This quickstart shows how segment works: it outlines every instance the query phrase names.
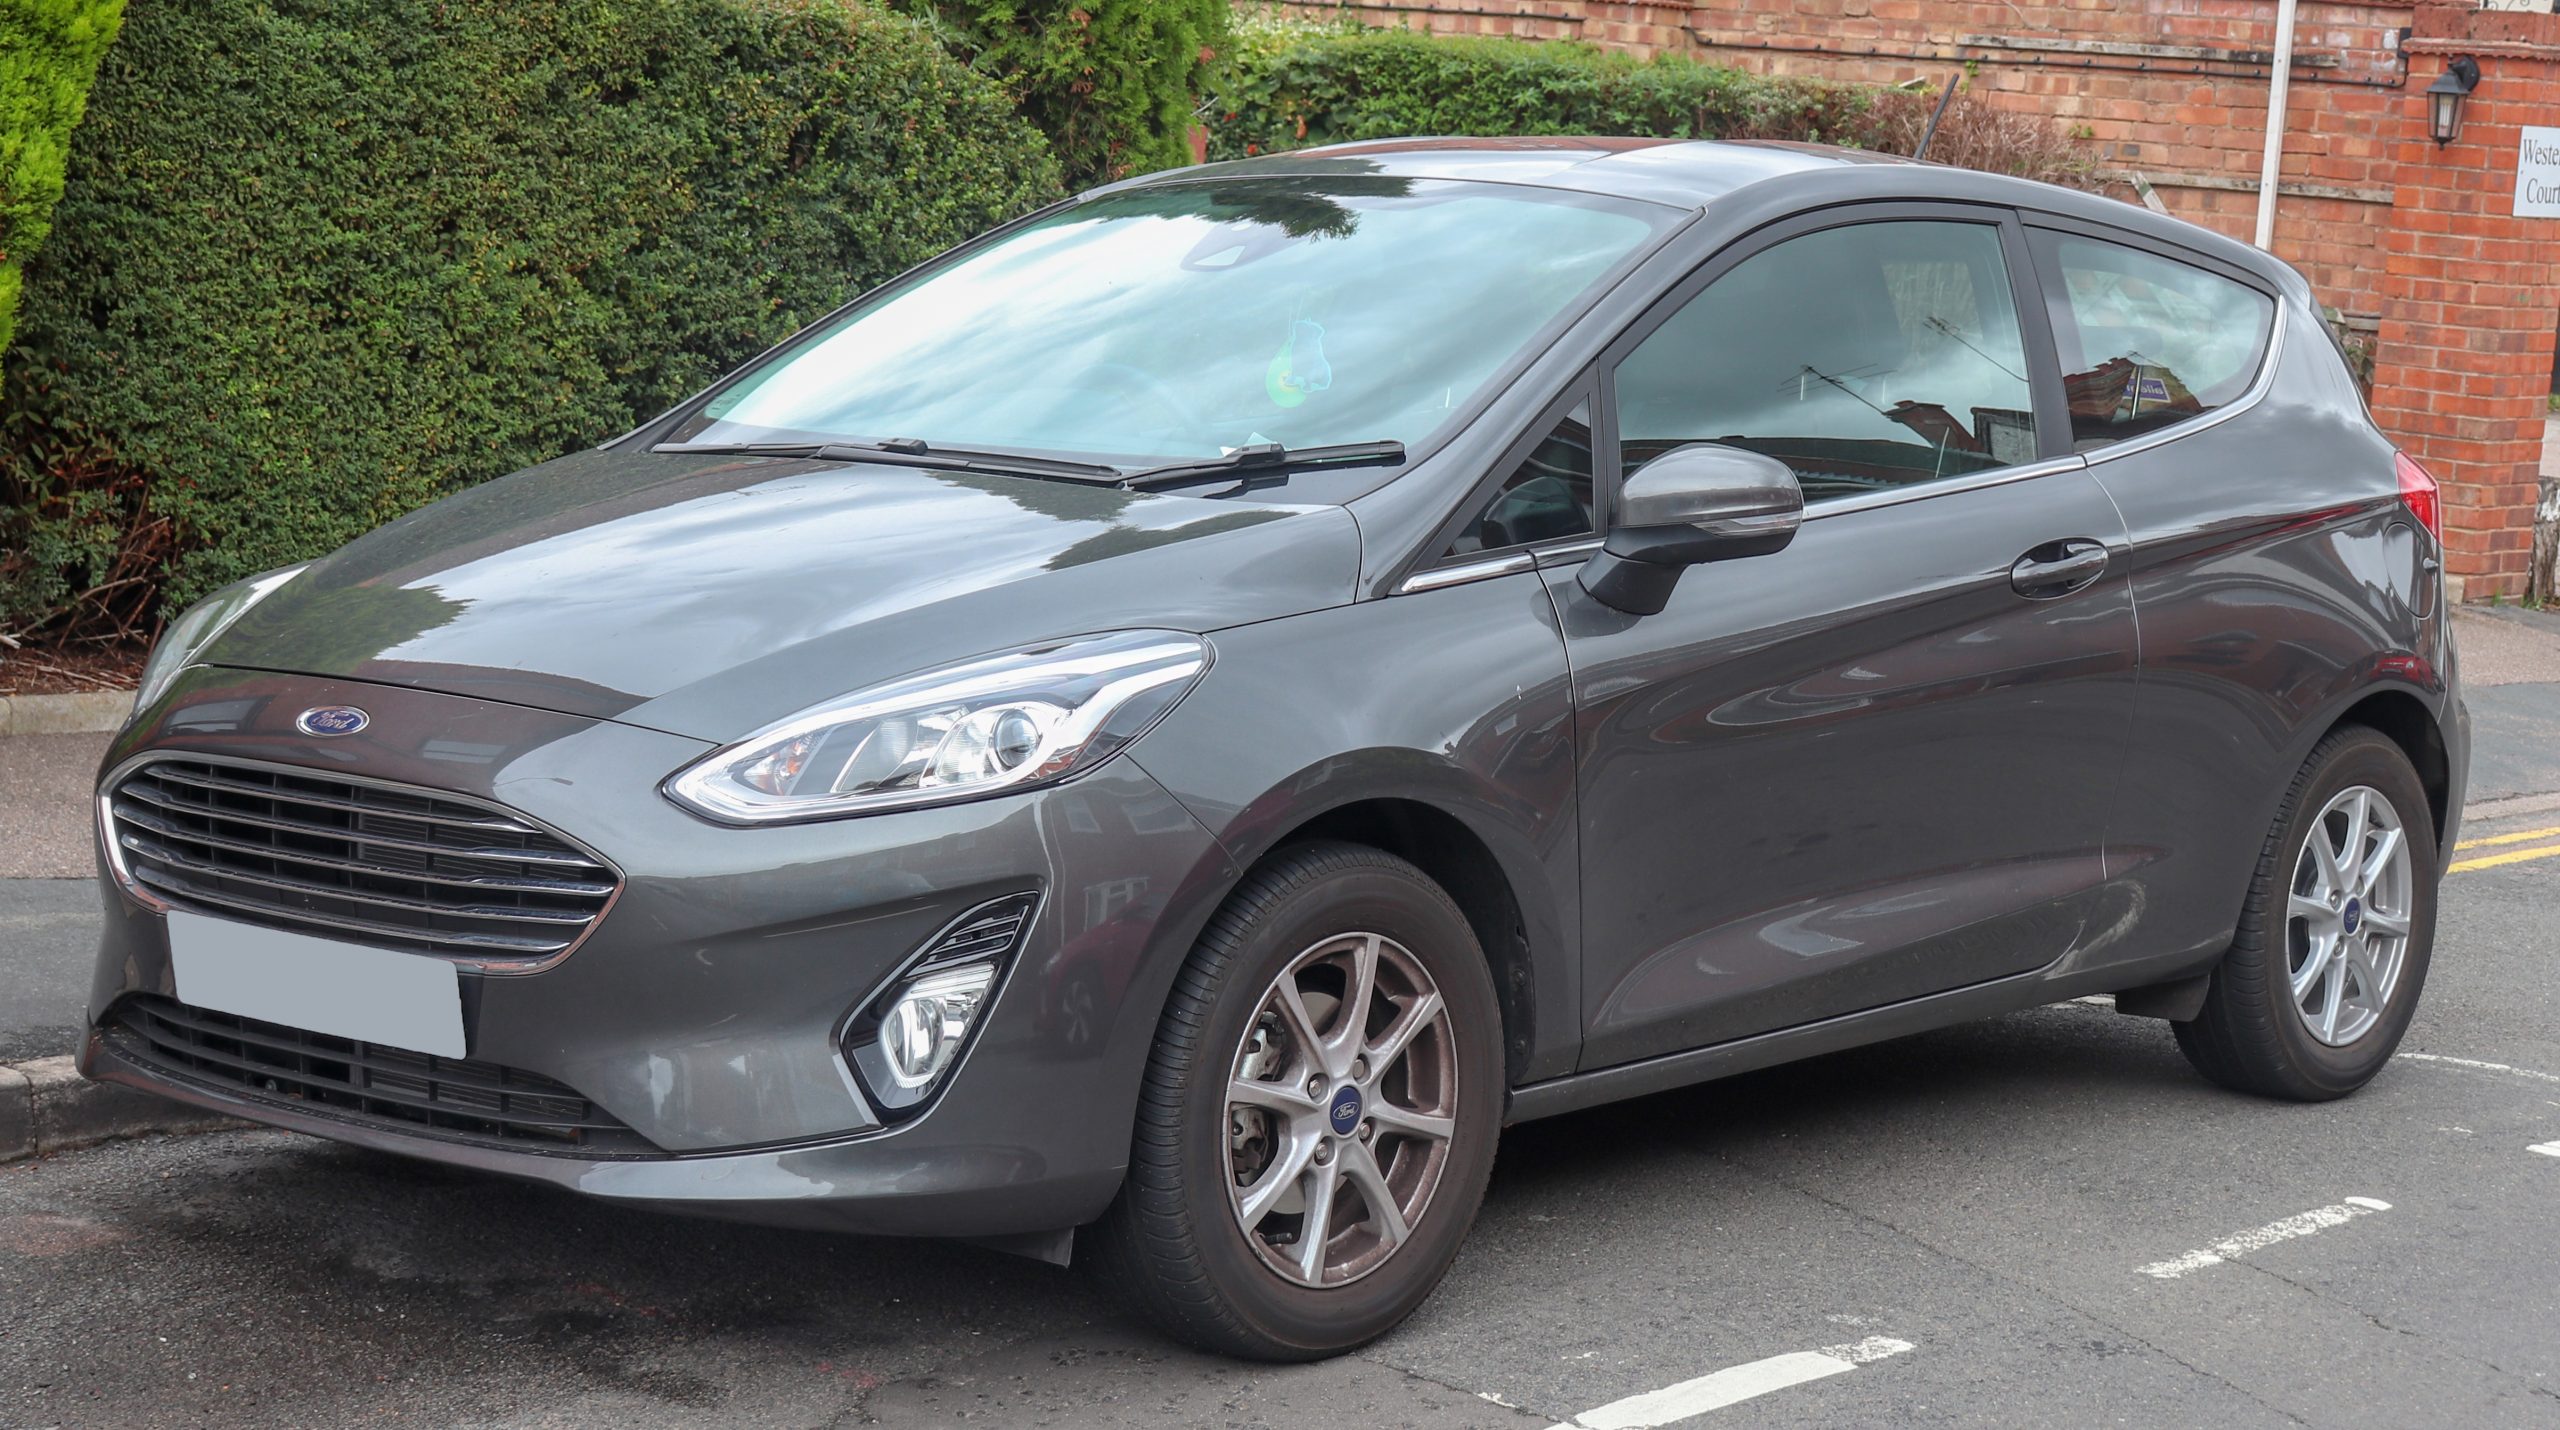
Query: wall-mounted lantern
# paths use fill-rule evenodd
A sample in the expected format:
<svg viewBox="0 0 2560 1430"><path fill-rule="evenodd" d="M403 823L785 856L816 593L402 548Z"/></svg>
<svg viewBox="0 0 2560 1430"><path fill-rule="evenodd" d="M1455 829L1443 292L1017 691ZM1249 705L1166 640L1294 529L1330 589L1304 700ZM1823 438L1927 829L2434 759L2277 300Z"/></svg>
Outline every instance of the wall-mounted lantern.
<svg viewBox="0 0 2560 1430"><path fill-rule="evenodd" d="M2453 59L2425 92L2429 105L2430 135L2440 148L2450 144L2459 135L2466 100L2478 84L2481 73L2477 62L2468 55Z"/></svg>

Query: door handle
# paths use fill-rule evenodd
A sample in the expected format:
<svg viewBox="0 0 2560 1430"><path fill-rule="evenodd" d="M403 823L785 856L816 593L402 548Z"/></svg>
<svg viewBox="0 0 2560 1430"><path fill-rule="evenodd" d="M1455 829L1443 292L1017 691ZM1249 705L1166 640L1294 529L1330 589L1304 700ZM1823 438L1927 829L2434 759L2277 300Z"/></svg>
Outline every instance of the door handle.
<svg viewBox="0 0 2560 1430"><path fill-rule="evenodd" d="M2110 559L2104 545L2091 539L2076 538L2046 543L2021 556L2011 568L2010 581L2017 594L2033 599L2049 599L2079 591L2099 579Z"/></svg>

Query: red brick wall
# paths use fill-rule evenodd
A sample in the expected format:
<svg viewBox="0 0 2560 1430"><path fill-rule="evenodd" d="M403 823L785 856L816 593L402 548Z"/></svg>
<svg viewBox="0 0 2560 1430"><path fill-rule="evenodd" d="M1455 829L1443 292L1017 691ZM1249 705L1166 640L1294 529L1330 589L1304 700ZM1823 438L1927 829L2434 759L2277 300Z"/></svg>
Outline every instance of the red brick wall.
<svg viewBox="0 0 2560 1430"><path fill-rule="evenodd" d="M2413 94L2389 113L2382 129L2393 174L2394 203L2380 238L2382 304L2374 403L2376 419L2430 467L2444 485L2448 574L2462 582L2465 598L2520 597L2526 590L2545 407L2553 367L2555 310L2560 310L2560 270L2553 261L2560 220L2512 216L2520 124L2560 125L2560 16L2479 11L2430 4L2418 12L2411 52L2420 77L2430 82L2454 55L2473 55L2483 72L2456 142L2440 150L2428 137L2425 105Z"/></svg>

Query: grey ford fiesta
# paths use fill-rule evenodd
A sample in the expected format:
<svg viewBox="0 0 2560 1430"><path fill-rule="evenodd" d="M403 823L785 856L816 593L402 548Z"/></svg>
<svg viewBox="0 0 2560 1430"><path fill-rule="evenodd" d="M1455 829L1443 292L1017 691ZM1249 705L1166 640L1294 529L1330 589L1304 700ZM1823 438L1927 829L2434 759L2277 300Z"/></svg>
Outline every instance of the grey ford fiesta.
<svg viewBox="0 0 2560 1430"><path fill-rule="evenodd" d="M224 590L169 629L98 787L108 919L81 1064L89 1074L307 1132L674 1211L1092 1255L1170 1332L1235 1354L1314 1357L1381 1335L1429 1295L1471 1224L1503 1125L2079 994L2167 1020L2206 1077L2278 1098L2348 1094L2387 1060L2418 1000L2469 750L2441 591L2435 483L2374 428L2299 276L2256 251L2118 203L1990 176L1785 145L1435 140L1353 146L1161 175L1093 192L993 233L872 294L629 437L454 495L321 560Z"/></svg>

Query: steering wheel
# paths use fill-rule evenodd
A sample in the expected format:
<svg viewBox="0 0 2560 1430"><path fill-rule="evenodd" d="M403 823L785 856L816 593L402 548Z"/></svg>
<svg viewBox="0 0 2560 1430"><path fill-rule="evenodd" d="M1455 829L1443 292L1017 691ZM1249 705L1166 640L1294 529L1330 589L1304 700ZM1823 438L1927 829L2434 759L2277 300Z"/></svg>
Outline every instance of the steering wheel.
<svg viewBox="0 0 2560 1430"><path fill-rule="evenodd" d="M1178 391L1153 374L1126 362L1110 361L1095 364L1084 370L1093 376L1116 380L1117 385L1125 391L1132 391L1151 399L1158 408L1175 419L1180 429L1188 433L1198 433L1203 426L1196 412Z"/></svg>

